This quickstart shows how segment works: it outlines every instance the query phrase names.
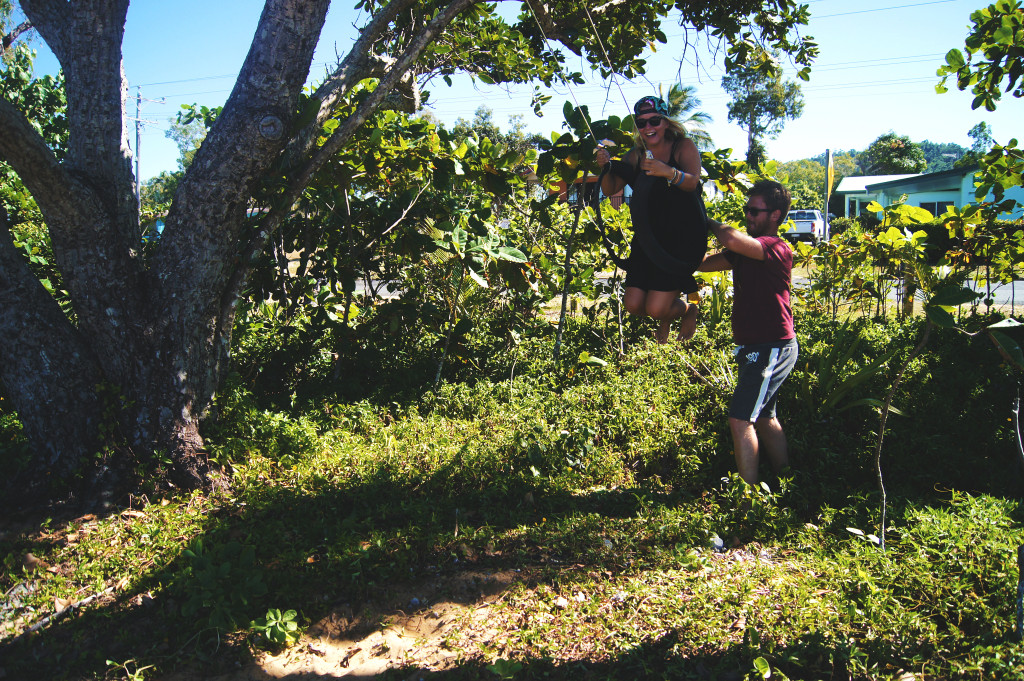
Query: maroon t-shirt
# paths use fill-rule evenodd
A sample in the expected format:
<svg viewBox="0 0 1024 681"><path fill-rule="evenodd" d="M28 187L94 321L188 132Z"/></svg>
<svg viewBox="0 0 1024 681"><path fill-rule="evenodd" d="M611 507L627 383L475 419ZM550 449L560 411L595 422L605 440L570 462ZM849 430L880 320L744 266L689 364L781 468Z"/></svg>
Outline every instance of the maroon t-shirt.
<svg viewBox="0 0 1024 681"><path fill-rule="evenodd" d="M766 258L761 262L726 250L724 254L733 267L734 299L732 326L735 343L739 345L766 343L791 339L795 336L790 296L792 261L792 251L788 243L778 236L764 236L756 238L761 244Z"/></svg>

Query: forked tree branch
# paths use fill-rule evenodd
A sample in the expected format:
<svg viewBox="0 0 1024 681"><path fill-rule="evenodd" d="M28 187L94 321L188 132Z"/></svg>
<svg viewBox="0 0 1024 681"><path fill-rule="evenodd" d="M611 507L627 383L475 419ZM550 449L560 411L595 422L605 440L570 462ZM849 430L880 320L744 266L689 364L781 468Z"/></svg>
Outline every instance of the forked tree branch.
<svg viewBox="0 0 1024 681"><path fill-rule="evenodd" d="M310 152L321 131L323 123L331 117L338 102L356 83L381 71L380 58L373 54L371 47L383 34L400 12L415 4L415 0L395 0L389 3L360 30L360 35L338 67L313 93L309 106L319 106L316 115L291 140L284 151L285 167L296 165Z"/></svg>
<svg viewBox="0 0 1024 681"><path fill-rule="evenodd" d="M7 51L14 42L23 34L32 28L32 24L26 21L11 30L11 32L5 35L0 36L0 55Z"/></svg>
<svg viewBox="0 0 1024 681"><path fill-rule="evenodd" d="M263 252L270 238L280 225L314 174L348 142L358 129L373 113L396 85L413 66L426 48L459 14L480 0L454 0L445 9L437 14L396 60L391 70L381 81L377 87L336 130L321 147L317 148L304 166L293 173L284 197L264 218L243 254L232 284L228 289L224 303L229 304L258 254Z"/></svg>

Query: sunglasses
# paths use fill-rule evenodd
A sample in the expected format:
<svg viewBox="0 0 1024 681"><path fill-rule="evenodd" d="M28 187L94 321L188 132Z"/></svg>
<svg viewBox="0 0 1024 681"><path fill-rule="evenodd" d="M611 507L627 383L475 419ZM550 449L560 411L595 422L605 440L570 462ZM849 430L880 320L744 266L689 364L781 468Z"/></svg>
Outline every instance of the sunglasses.
<svg viewBox="0 0 1024 681"><path fill-rule="evenodd" d="M766 213L771 211L773 209L765 208L756 208L749 205L745 205L743 210L745 214L749 214L756 217L762 213Z"/></svg>
<svg viewBox="0 0 1024 681"><path fill-rule="evenodd" d="M657 127L661 124L664 119L662 116L657 115L646 118L640 119L635 119L637 129L643 129L648 126Z"/></svg>

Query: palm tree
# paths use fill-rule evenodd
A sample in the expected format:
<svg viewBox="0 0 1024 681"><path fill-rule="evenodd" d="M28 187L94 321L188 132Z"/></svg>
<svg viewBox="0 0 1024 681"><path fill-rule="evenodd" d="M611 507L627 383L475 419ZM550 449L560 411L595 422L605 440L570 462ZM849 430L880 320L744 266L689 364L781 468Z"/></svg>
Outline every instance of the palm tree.
<svg viewBox="0 0 1024 681"><path fill-rule="evenodd" d="M669 108L668 115L680 121L689 138L693 140L700 151L710 151L714 149L714 144L706 126L712 122L712 116L700 110L701 102L696 95L696 88L691 85L683 86L677 82L671 86L666 99Z"/></svg>

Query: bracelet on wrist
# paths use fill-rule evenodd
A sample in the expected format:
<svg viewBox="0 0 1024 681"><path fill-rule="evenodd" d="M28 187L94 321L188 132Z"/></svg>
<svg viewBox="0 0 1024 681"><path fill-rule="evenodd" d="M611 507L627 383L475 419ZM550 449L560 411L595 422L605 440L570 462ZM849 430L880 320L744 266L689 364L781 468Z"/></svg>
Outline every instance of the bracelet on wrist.
<svg viewBox="0 0 1024 681"><path fill-rule="evenodd" d="M682 171L679 171L679 175L675 183L677 186L681 186L685 180L686 176L686 173Z"/></svg>

